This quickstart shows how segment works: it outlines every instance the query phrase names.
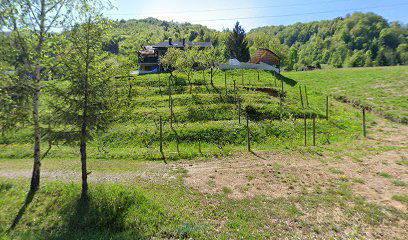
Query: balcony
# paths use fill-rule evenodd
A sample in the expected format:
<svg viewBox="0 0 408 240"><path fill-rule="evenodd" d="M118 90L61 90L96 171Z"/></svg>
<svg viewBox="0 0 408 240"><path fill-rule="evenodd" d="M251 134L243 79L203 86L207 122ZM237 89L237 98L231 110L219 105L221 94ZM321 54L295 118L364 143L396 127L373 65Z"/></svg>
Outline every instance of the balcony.
<svg viewBox="0 0 408 240"><path fill-rule="evenodd" d="M144 57L146 58L140 57L138 63L141 64L158 64L159 62L159 58L157 57Z"/></svg>

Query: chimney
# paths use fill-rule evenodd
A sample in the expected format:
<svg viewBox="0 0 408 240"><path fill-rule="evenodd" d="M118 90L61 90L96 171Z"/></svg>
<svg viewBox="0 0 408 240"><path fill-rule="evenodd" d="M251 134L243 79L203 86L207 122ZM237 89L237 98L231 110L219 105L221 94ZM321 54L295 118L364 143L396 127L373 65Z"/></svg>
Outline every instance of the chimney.
<svg viewBox="0 0 408 240"><path fill-rule="evenodd" d="M182 45L185 46L185 39L182 39Z"/></svg>
<svg viewBox="0 0 408 240"><path fill-rule="evenodd" d="M169 38L168 42L169 40L169 45L172 45L172 38Z"/></svg>

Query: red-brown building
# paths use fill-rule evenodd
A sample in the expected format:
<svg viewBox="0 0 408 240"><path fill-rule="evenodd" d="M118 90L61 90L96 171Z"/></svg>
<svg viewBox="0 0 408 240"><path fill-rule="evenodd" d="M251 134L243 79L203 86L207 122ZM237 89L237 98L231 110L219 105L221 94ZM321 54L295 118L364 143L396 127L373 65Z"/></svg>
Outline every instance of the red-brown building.
<svg viewBox="0 0 408 240"><path fill-rule="evenodd" d="M250 63L254 64L258 64L262 62L275 67L280 68L280 57L271 51L267 49L258 49L251 58L250 61Z"/></svg>

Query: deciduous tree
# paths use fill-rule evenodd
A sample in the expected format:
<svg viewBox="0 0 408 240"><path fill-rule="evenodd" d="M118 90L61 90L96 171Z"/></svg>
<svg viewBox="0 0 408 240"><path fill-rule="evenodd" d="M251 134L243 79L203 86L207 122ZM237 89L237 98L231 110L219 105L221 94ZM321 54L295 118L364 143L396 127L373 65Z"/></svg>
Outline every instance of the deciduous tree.
<svg viewBox="0 0 408 240"><path fill-rule="evenodd" d="M50 43L54 35L52 31L65 25L74 15L73 13L78 5L88 4L84 1L64 0L39 0L35 1L27 0L6 0L1 2L1 20L4 27L9 30L14 38L13 43L15 48L21 51L16 62L15 60L16 67L23 71L18 76L21 85L27 87L30 92L32 107L32 120L34 132L34 138L33 155L34 161L30 189L35 190L39 188L40 180L41 156L40 145L41 139L40 94L42 89L46 87L52 65L54 61L53 56L48 54Z"/></svg>

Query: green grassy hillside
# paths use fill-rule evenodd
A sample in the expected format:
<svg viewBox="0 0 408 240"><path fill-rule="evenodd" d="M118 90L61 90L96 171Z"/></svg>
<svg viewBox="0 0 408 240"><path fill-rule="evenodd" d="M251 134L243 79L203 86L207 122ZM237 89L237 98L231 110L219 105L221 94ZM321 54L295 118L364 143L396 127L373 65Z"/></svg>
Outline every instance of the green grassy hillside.
<svg viewBox="0 0 408 240"><path fill-rule="evenodd" d="M207 73L197 73L193 77L191 89L184 75L176 75L169 88L169 74L138 76L132 80L119 80L116 101L121 103L116 120L108 131L99 133L90 145L90 157L101 159L118 159L153 160L162 158L159 149L159 118L163 119L163 132L164 154L167 159L187 159L203 156L209 156L247 150L247 131L245 117L246 112L249 118L250 138L253 149L262 150L289 148L296 148L304 145L304 115L307 119L307 144L312 145L312 117L316 116L316 139L317 145L346 142L359 138L361 134L361 111L340 102L329 100L329 120L325 120L326 112L326 92L319 86L299 84L296 79L290 79L292 73L285 74L278 79L270 73L261 72L258 81L258 73L254 70L227 72L226 83L224 73L218 72L211 85ZM3 142L14 145L2 145L1 158L27 158L31 156L31 130L25 126L18 131L7 135ZM62 144L59 148L52 149L49 156L53 158L73 158L77 156L76 146L67 146ZM281 108L279 95L281 89L280 78L283 80L284 96ZM241 122L239 122L237 98L241 98ZM170 121L171 116L169 104L170 92L173 104L172 109L174 118ZM45 103L53 100L45 96ZM301 87L303 94L302 100L299 93Z"/></svg>
<svg viewBox="0 0 408 240"><path fill-rule="evenodd" d="M226 86L223 72L219 72L214 79L214 85L210 85L208 74L200 72L193 76L192 95L185 76L178 76L171 88L174 114L173 127L170 126L168 74L139 76L132 80L130 89L128 80L118 81L117 101L121 104L115 123L105 132L99 133L91 143L88 164L91 182L89 203L80 201L80 185L76 182L80 175L78 147L73 145L54 146L42 163L43 177L42 187L34 196L26 193L32 163L31 128L23 127L6 135L0 146L0 171L5 178L0 177L0 239L144 239L159 238L229 239L310 238L381 238L384 231L397 238L405 235L403 223L407 218L406 212L367 201L353 192L354 187L370 183L373 176L393 185L398 193L407 186L397 173L369 172L365 177L348 174L354 170L340 170L338 164L347 158L351 164L367 164L365 155L387 151L404 150L406 146L380 144L372 139L362 139L362 110L334 98L357 101L385 115L392 112L394 118L402 121L406 116L406 88L408 67L388 67L384 68L322 70L310 72L287 72L277 79L269 73L256 71L228 72ZM196 158L209 159L215 156L247 151L247 132L244 116L239 124L236 97L241 97L242 113L248 113L253 154L248 154L263 171L245 175L246 182L242 192L246 191L264 175L268 180L266 185L279 183L292 194L280 197L263 196L232 198L228 195L237 190L226 187L216 194L203 193L185 185L184 179L190 174L183 166L188 165ZM159 128L160 116L163 121L164 156L169 160L188 160L167 165L158 162L148 162L143 160L160 160L159 143ZM276 159L276 154L301 155L299 170L294 165L288 166ZM368 112L369 135L385 120ZM383 166L406 167L406 161L402 158L396 162L382 160ZM316 116L317 147L312 146L312 116ZM280 112L280 100L277 96L281 88L279 80L283 80L285 97ZM406 194L390 194L402 204L406 204ZM307 147L304 147L304 119L305 114L307 118ZM326 94L329 94L329 119L325 120ZM305 178L299 176L311 163L312 159L316 160ZM208 174L208 186L213 186L216 172ZM262 156L262 152L273 152L273 163ZM316 184L308 181L314 177L323 178L323 182ZM44 110L51 99L44 94ZM303 108L301 103L300 90L305 94L305 85L308 96L303 95ZM17 223L15 229L9 230L13 222ZM327 168L323 172L317 163Z"/></svg>
<svg viewBox="0 0 408 240"><path fill-rule="evenodd" d="M283 74L286 76L320 91L334 96L338 99L351 102L360 105L373 109L376 112L388 118L399 122L408 123L408 66L399 66L395 67L358 68L356 68L318 70L309 72L291 72Z"/></svg>

